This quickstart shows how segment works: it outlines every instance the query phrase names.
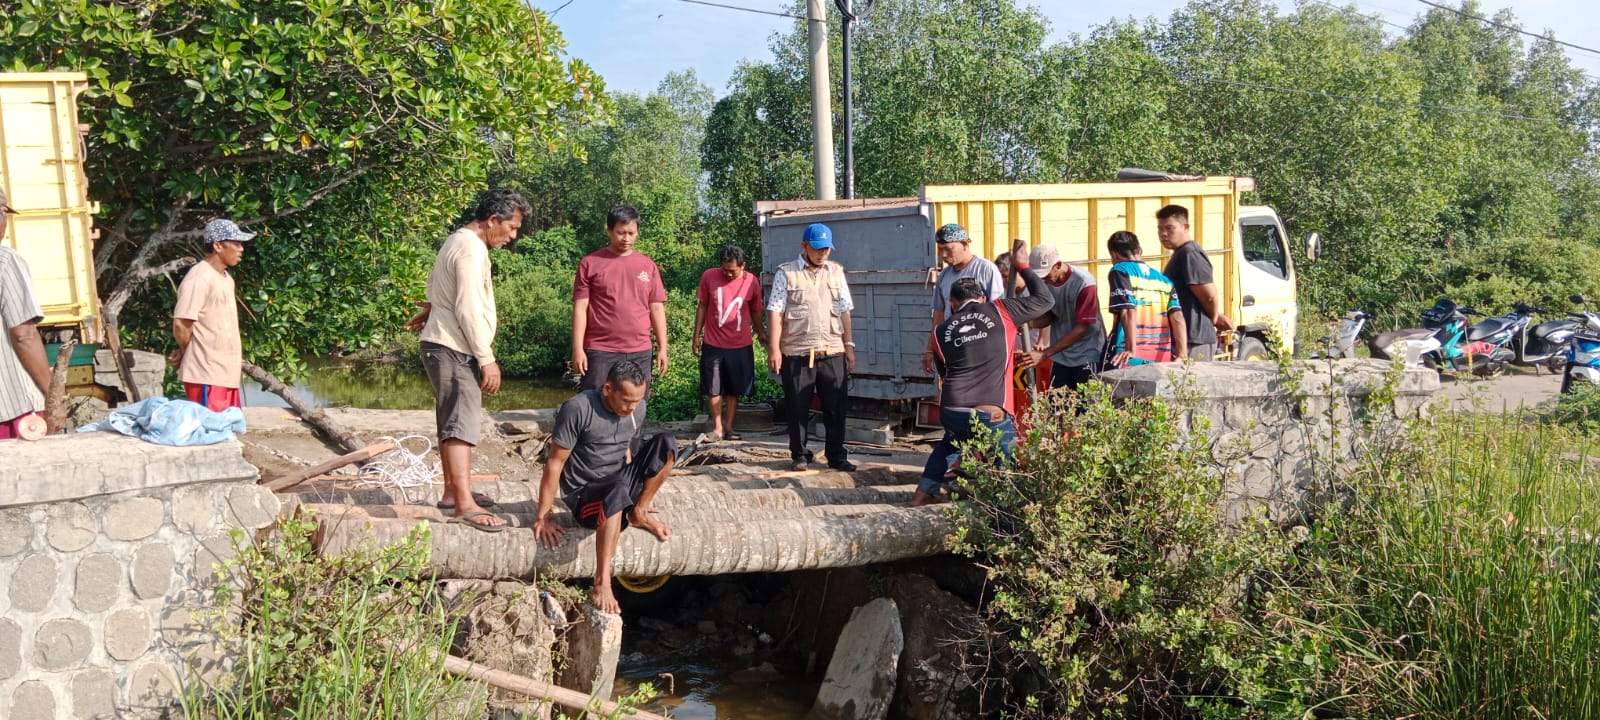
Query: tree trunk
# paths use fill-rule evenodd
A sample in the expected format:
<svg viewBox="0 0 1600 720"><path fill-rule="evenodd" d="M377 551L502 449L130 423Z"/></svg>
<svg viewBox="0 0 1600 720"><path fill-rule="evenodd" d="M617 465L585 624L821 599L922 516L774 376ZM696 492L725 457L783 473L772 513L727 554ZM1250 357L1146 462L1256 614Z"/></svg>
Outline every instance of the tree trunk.
<svg viewBox="0 0 1600 720"><path fill-rule="evenodd" d="M314 429L324 438L346 453L355 453L367 446L351 431L330 419L322 408L314 406L304 400L301 396L271 373L249 362L244 362L242 366L245 373L260 383L263 389L273 393L284 399L300 418Z"/></svg>
<svg viewBox="0 0 1600 720"><path fill-rule="evenodd" d="M45 402L45 417L47 426L52 433L61 431L65 427L66 411L65 401L66 395L65 383L71 356L78 341L70 338L61 344L54 362L49 390Z"/></svg>
<svg viewBox="0 0 1600 720"><path fill-rule="evenodd" d="M103 320L107 346L112 352L114 364L128 402L136 402L142 399L134 381L128 361L124 353L120 340L120 331L118 325L118 315L114 312L104 311Z"/></svg>
<svg viewBox="0 0 1600 720"><path fill-rule="evenodd" d="M935 505L918 508L863 505L782 510L748 509L661 511L657 517L671 527L670 539L660 542L651 534L634 529L623 531L613 565L616 576L648 577L671 574L707 575L758 572L777 572L866 565L945 553L954 527L944 508ZM515 527L493 534L455 522L430 522L432 552L429 563L442 579L580 578L594 575L594 532L572 527L570 515L561 512L558 519L567 529L558 547L546 550L535 538L530 527ZM358 508L323 508L319 515L318 544L321 553L340 554L370 543L385 547L400 542L420 521L375 518Z"/></svg>

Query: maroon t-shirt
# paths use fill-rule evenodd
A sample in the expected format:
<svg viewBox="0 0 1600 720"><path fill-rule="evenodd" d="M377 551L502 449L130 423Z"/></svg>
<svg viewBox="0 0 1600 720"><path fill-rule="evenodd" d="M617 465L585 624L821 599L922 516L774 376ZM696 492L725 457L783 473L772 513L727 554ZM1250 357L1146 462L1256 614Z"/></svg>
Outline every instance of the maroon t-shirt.
<svg viewBox="0 0 1600 720"><path fill-rule="evenodd" d="M650 258L636 251L621 257L606 246L586 256L578 264L573 287L573 299L589 299L584 349L623 353L651 350L650 325L650 303L665 303L666 295L658 267Z"/></svg>
<svg viewBox="0 0 1600 720"><path fill-rule="evenodd" d="M730 280L719 266L705 271L699 280L698 299L707 310L704 327L704 343L715 347L725 349L738 349L753 345L752 314L761 312L763 307L760 283L755 275L747 271L734 280Z"/></svg>

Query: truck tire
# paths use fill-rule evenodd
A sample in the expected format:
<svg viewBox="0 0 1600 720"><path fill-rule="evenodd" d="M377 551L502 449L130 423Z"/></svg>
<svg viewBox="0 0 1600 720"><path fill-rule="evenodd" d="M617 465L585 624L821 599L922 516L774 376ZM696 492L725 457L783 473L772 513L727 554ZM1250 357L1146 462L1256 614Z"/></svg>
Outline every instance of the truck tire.
<svg viewBox="0 0 1600 720"><path fill-rule="evenodd" d="M1234 357L1235 361L1265 361L1271 359L1263 342L1255 337L1247 336L1238 343Z"/></svg>

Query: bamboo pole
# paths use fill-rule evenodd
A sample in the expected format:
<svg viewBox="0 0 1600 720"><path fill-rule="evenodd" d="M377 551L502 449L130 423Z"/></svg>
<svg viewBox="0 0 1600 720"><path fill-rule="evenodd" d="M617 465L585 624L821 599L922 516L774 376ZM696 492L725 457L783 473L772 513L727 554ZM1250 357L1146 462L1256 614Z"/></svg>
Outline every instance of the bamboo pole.
<svg viewBox="0 0 1600 720"><path fill-rule="evenodd" d="M639 720L667 720L665 717L640 710L626 710L617 703L599 698L592 698L584 693L512 673L495 669L450 655L443 655L444 669L450 674L485 683L489 685L576 710L597 713L603 717L635 718Z"/></svg>
<svg viewBox="0 0 1600 720"><path fill-rule="evenodd" d="M396 445L393 441L385 440L373 445L353 451L327 462L268 481L263 479L262 484L275 492L281 492L294 487L313 477L356 462L362 462L395 449Z"/></svg>

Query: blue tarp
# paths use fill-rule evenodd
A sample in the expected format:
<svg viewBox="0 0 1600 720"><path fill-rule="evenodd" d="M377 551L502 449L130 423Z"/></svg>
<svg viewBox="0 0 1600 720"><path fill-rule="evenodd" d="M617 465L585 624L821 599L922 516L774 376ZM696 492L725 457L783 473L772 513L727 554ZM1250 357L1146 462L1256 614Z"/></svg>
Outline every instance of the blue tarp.
<svg viewBox="0 0 1600 720"><path fill-rule="evenodd" d="M185 399L172 400L162 397L153 397L113 410L105 420L78 427L77 432L110 430L157 444L176 446L206 445L234 440L235 433L244 433L247 427L241 408L232 407L216 413L201 405Z"/></svg>

